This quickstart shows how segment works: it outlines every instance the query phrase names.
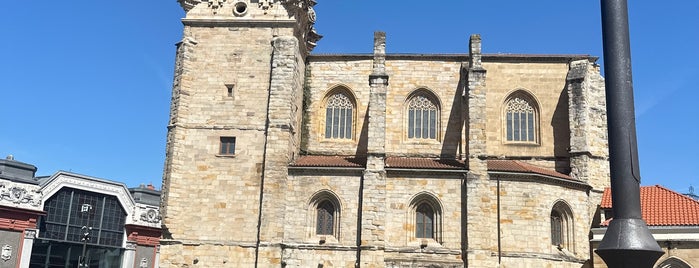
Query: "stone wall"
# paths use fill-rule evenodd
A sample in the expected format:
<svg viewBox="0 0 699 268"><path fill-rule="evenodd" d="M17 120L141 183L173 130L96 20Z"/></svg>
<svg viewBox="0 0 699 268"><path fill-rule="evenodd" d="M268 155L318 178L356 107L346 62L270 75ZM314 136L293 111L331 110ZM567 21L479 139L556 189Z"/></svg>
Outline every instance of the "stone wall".
<svg viewBox="0 0 699 268"><path fill-rule="evenodd" d="M161 264L165 267L172 265L192 264L194 260L221 265L226 259L231 268L243 263L253 263L257 236L261 181L270 79L272 47L271 42L273 35L293 35L294 28L283 29L267 27L212 27L216 22L199 22L205 25L193 23L185 25L183 42L179 47L170 124L163 189L163 210L164 230L161 252ZM235 155L220 155L220 137L236 137ZM287 113L287 119L297 122L301 113L297 116ZM302 80L303 66L292 79ZM290 146L286 142L280 149L286 156ZM224 244L225 251L210 250Z"/></svg>
<svg viewBox="0 0 699 268"><path fill-rule="evenodd" d="M568 68L568 62L564 59L551 62L533 62L523 59L508 61L491 58L483 63L483 67L488 71L487 82L487 102L486 106L487 120L487 151L488 155L497 156L543 158L567 157L567 149L569 145L568 132L568 121L567 96L565 91ZM537 142L532 144L524 143L507 142L504 131L506 126L504 110L507 97L519 89L533 96L538 106L538 122L539 129Z"/></svg>
<svg viewBox="0 0 699 268"><path fill-rule="evenodd" d="M463 141L461 126L463 121L460 103L463 82L460 72L462 57L446 58L418 57L403 57L388 55L385 63L386 73L390 76L386 98L386 151L389 155L456 156ZM307 107L309 135L309 144L306 150L312 153L327 154L343 154L352 155L358 152L363 153L361 148L357 148L363 133L368 127L364 123L369 99L369 89L366 80L371 72L372 62L363 56L352 56L348 59L335 60L330 56L310 56L309 61L309 103ZM436 96L440 112L438 140L408 140L406 130L406 103L411 94L420 89L426 90ZM355 138L350 141L324 138L325 112L325 96L337 87L343 87L349 89L356 99ZM430 70L440 70L436 75Z"/></svg>
<svg viewBox="0 0 699 268"><path fill-rule="evenodd" d="M240 2L181 0L187 12L183 41L178 45L163 190L164 233L161 242L161 266L166 267L354 267L356 261L362 267L518 267L583 267L589 251L586 236L598 197L585 182L602 181L605 159L569 158L570 131L584 132L599 125L571 123L570 109L580 98L568 75L570 61L586 57L481 55L481 36L472 35L466 55L385 55L385 33L375 34L374 55L315 55L307 57L309 22L295 22L293 17L312 1L263 1L247 7L249 14L235 8ZM514 144L504 141L503 105L507 96L516 90L528 92L536 101L539 129L536 143ZM416 90L423 90L440 108L437 139L411 140L406 137L406 102ZM352 139L325 139L325 97L340 89L352 97L355 104ZM565 173L575 170L571 175L584 181L566 181L545 176L489 173L486 160L494 158L518 159ZM466 161L463 171L397 170L385 167L385 156L437 157L460 158ZM367 155L366 168L303 168L289 165L302 154L347 155ZM558 201L569 204L575 231L570 235L571 244L564 250L551 245L550 218L552 207ZM439 209L435 239L416 239L413 204L417 198L430 198ZM336 198L337 208L333 235L316 235L316 197ZM236 137L235 154L220 154L220 137ZM607 145L599 143L586 150L599 157ZM599 80L597 69L585 69L586 77ZM588 110L599 111L604 106L596 106Z"/></svg>
<svg viewBox="0 0 699 268"><path fill-rule="evenodd" d="M497 180L500 180L500 188L499 197L501 248L503 256L516 256L526 259L537 259L545 256L550 259L557 259L561 261L568 261L572 260L585 261L589 256L588 233L592 218L588 211L589 197L587 193L588 186L581 184L566 184L542 181L541 178L512 177L497 175L493 182L497 188ZM563 202L572 210L573 230L567 233L573 234L571 246L560 249L551 243L551 221L550 216L556 202Z"/></svg>

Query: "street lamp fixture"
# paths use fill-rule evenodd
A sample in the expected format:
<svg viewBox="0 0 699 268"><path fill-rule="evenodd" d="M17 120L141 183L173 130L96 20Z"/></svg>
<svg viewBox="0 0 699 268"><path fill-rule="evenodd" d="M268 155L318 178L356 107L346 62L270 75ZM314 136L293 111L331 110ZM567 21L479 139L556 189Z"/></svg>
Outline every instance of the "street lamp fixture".
<svg viewBox="0 0 699 268"><path fill-rule="evenodd" d="M610 268L650 268L664 253L653 237L641 215L640 198L640 171L638 160L633 94L627 0L601 0L601 9L604 57L606 98L609 141L611 187L614 217L610 223L604 236L596 252Z"/></svg>

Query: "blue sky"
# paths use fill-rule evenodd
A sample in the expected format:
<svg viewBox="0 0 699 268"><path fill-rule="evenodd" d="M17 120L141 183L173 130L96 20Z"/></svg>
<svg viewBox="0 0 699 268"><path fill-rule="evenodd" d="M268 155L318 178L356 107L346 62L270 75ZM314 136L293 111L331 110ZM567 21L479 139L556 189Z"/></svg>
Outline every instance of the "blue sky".
<svg viewBox="0 0 699 268"><path fill-rule="evenodd" d="M0 22L0 103L3 114L0 120L0 156L13 154L16 160L37 165L39 175L50 175L59 169L122 182L130 186L146 183L161 184L176 42L181 39L183 11L175 0L161 1L120 0L114 1L67 2L63 1L5 1ZM469 35L481 33L484 53L587 54L599 56L602 64L602 49L599 2L548 0L526 1L422 1L318 0L316 29L324 36L314 53L371 53L373 32L379 30L387 32L387 52L392 53L466 53ZM654 1L629 1L633 72L642 185L660 184L684 193L690 186L699 187L699 180L693 155L699 148L699 120L693 114L699 99L699 88L693 80L699 77L699 51L699 2L695 0L668 0L661 5Z"/></svg>

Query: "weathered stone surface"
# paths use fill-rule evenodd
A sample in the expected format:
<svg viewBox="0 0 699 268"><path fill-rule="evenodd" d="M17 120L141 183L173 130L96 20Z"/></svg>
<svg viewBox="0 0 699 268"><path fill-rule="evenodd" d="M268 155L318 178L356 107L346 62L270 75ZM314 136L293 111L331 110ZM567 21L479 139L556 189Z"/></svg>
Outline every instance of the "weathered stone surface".
<svg viewBox="0 0 699 268"><path fill-rule="evenodd" d="M307 55L310 24L296 16L309 13L309 1L261 1L247 4L247 14L232 15L236 1L181 1L187 11L183 40L178 44L163 185L163 220L165 233L161 242L161 267L170 267L418 267L581 267L589 258L587 235L601 192L608 183L605 106L602 79L593 59L583 56L483 55L480 36L472 35L466 55L386 55L386 34L376 33L373 55ZM536 101L537 125L536 142L522 143L506 142L504 110L505 100L515 91L527 92ZM407 104L417 91L431 93L438 108L435 139L410 139L407 133ZM353 102L351 139L325 138L326 102L332 92L344 91ZM464 170L397 169L384 164L390 156L459 158L465 162ZM300 168L289 165L303 154L367 157L365 168ZM517 160L571 175L573 181L539 175L488 171L487 160L496 158ZM563 250L551 244L551 210L558 203L566 203L571 212L570 245ZM433 238L416 238L415 204L423 198L431 199L436 210ZM335 210L332 235L317 235L318 199L334 200ZM220 155L220 137L236 137L235 155Z"/></svg>

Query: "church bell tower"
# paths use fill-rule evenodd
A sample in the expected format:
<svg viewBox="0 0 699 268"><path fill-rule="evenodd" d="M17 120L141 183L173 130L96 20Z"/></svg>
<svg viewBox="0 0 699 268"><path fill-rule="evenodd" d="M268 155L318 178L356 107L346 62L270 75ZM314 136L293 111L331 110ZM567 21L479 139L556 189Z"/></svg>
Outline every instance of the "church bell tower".
<svg viewBox="0 0 699 268"><path fill-rule="evenodd" d="M176 59L164 171L162 212L164 233L160 249L161 267L185 267L195 265L203 267L262 267L273 266L281 251L278 242L282 240L284 212L283 197L288 164L299 152L305 59L320 38L313 27L315 16L313 0L178 0L186 13L182 40L177 44Z"/></svg>

